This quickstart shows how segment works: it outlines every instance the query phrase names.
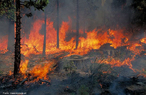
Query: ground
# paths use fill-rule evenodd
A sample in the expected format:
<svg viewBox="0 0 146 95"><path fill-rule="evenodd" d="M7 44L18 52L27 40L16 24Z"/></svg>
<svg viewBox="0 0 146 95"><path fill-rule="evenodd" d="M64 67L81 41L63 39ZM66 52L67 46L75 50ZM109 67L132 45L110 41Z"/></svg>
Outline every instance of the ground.
<svg viewBox="0 0 146 95"><path fill-rule="evenodd" d="M116 95L120 93L120 95L125 95L129 92L129 95L139 95L139 93L143 93L140 95L144 95L146 86L146 79L143 75L145 74L146 67L145 69L146 56L145 55L141 56L137 56L133 62L132 60L133 69L129 68L129 66L125 66L125 65L117 67L109 64L100 63L99 64L97 60L102 60L106 59L111 60L111 58L120 59L124 59L123 57L127 56L128 57L130 55L125 55L119 54L119 57L117 56L110 55L110 57L106 51L102 51L104 54L103 56L99 50L95 51L96 50L92 51L88 54L83 56L79 55L66 56L69 53L48 55L45 57L40 56L42 55L31 55L30 57L26 57L22 56L22 60L27 59L29 59L28 68L28 70L30 70L35 66L40 63L42 67L43 65L51 60L55 60L56 63L57 64L50 68L55 68L55 69L47 74L49 80L45 81L39 80L35 82L31 82L31 80L27 81L29 80L24 81L24 83L20 85L20 83L26 78L21 79L18 83L15 83L18 85L13 85L9 87L8 84L13 84L12 75L7 75L11 69L13 72L13 54L2 54L0 60L1 67L0 68L1 78L0 76L1 85L0 89L0 93L7 92L25 92L29 95ZM137 86L139 89L141 90L137 90ZM140 70L143 68L145 70ZM132 93L137 93L135 94L130 94Z"/></svg>

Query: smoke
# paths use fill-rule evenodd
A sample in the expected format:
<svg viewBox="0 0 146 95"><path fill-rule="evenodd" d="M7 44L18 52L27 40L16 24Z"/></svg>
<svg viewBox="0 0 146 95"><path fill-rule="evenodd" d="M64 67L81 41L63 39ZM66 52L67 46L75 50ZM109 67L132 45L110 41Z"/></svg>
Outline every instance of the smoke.
<svg viewBox="0 0 146 95"><path fill-rule="evenodd" d="M110 28L116 28L117 26L124 27L129 27L129 24L131 21L133 13L132 15L133 10L130 7L130 6L132 0L78 0L79 4L79 29L83 30L83 31L87 30L88 31L92 31L93 29L97 29L105 26L107 29ZM22 37L24 33L27 37L32 27L33 22L38 19L40 19L44 20L44 13L48 14L47 15L47 18L49 18L51 19L49 20L54 22L54 28L57 29L57 5L56 0L49 0L49 3L45 9L44 7L44 12L40 10L35 10L33 6L29 9L25 8L21 8L22 23L22 27L21 32L22 30ZM63 21L68 21L70 17L71 21L70 26L70 31L68 32L72 32L72 30L76 30L76 14L77 8L76 6L77 0L59 0L59 18L60 28ZM5 18L1 18L0 25L1 25L0 29L1 29L0 35L2 36L7 35L9 30L8 29L10 21L9 20ZM25 15L29 13L32 13L33 16L32 17L28 17ZM41 32L39 33L43 34L43 26ZM75 35L74 33L73 36ZM21 0L23 1L25 0Z"/></svg>
<svg viewBox="0 0 146 95"><path fill-rule="evenodd" d="M124 87L123 89L121 85L120 87L120 81L121 83L124 79L124 81L128 81L129 80L125 77L120 77L119 75L118 79L115 80L110 87L109 90L112 94L113 95L126 95L124 92Z"/></svg>
<svg viewBox="0 0 146 95"><path fill-rule="evenodd" d="M105 26L108 28L116 28L117 26L124 27L130 27L127 25L129 25L132 19L133 13L133 9L131 8L130 7L132 0L87 0L81 1L83 0L78 0L79 4L79 28L83 30L84 29L90 31L97 28L101 28L101 27ZM60 0L59 3L59 21L61 26L62 21L66 21L70 20L67 18L71 18L72 22L70 26L70 29L76 29L76 14L77 8L76 6L77 0ZM50 20L54 22L54 27L56 28L57 9L56 0L49 0L49 4L48 5L45 9L45 13L46 13L48 18L50 18ZM44 19L44 12L40 11L36 11L32 8L31 7L31 11L33 15L30 20L28 17L23 17L22 24L24 23L30 26L27 21L29 21L29 23L31 23L36 19ZM27 11L25 12L28 12L28 9L26 9ZM28 26L27 29L29 29Z"/></svg>
<svg viewBox="0 0 146 95"><path fill-rule="evenodd" d="M8 31L9 27L9 20L3 17L2 17L0 21L0 31L1 29L0 33L0 37L7 35L9 30Z"/></svg>
<svg viewBox="0 0 146 95"><path fill-rule="evenodd" d="M93 29L105 26L109 28L113 27L114 29L118 25L121 27L125 27L131 22L132 10L130 7L131 2L130 2L131 0L95 0L83 0L85 1L78 0L79 4L79 25L80 29L84 29L84 28L88 30L89 31L93 30ZM75 0L64 0L62 1L60 0L59 15L60 23L63 21L67 21L69 16L72 20L71 28L74 29L76 29L76 13L77 9L76 5L77 1ZM50 5L49 3L47 9L49 9L49 6L52 4L54 4L55 7L53 8L56 8L56 3L50 0ZM48 16L55 22L54 17L55 16L56 18L56 13L52 13L55 14L52 18L52 16ZM56 12L56 9L54 9L53 12ZM50 11L52 10L47 10ZM55 24L57 23L53 23ZM57 25L53 25L55 26Z"/></svg>
<svg viewBox="0 0 146 95"><path fill-rule="evenodd" d="M104 26L106 26L106 28L116 28L117 26L124 27L129 27L131 21L133 16L133 9L131 8L130 7L132 0L78 0L79 4L79 28L82 30L92 31L91 30L100 28ZM49 0L49 4L47 6L44 10L45 10L44 12L40 10L36 10L32 7L29 9L25 8L21 8L22 24L22 32L25 32L25 34L29 34L33 22L38 19L44 19L44 13L46 13L48 18L49 18L51 19L49 20L54 22L54 27L56 28L57 9L56 0ZM62 21L66 21L70 20L67 18L71 18L72 21L70 26L70 30L75 30L76 28L76 12L77 8L76 6L77 0L59 0L59 17L60 27L62 22ZM0 33L2 35L6 35L8 32L9 31L7 27L8 27L9 20L7 20L3 18L1 18L0 25L2 26L1 29L2 30ZM30 13L34 16L30 17L26 17L28 16L24 15ZM40 31L43 35L43 31L44 30ZM21 0L23 1L25 0Z"/></svg>

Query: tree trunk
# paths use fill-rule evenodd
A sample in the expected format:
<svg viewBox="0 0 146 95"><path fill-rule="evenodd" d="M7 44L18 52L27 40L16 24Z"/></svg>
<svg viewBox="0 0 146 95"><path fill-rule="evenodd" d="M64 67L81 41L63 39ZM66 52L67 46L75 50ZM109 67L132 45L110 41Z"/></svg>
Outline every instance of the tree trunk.
<svg viewBox="0 0 146 95"><path fill-rule="evenodd" d="M57 48L59 48L59 0L57 0Z"/></svg>
<svg viewBox="0 0 146 95"><path fill-rule="evenodd" d="M76 21L77 19L76 24L76 50L78 46L79 34L79 11L78 0L77 1L77 6L76 10L77 8L76 13L77 11L76 17Z"/></svg>
<svg viewBox="0 0 146 95"><path fill-rule="evenodd" d="M16 0L16 32L15 45L15 55L14 68L14 77L17 77L15 76L19 74L19 72L20 65L21 59L20 45L21 34L20 33L21 27L21 23L20 10L20 0Z"/></svg>
<svg viewBox="0 0 146 95"><path fill-rule="evenodd" d="M46 11L45 13L45 19L43 20L45 20L44 33L44 37L43 50L43 54L41 55L46 56Z"/></svg>
<svg viewBox="0 0 146 95"><path fill-rule="evenodd" d="M14 21L10 21L9 25L8 38L8 47L7 48L9 52L14 52L13 48L14 46Z"/></svg>

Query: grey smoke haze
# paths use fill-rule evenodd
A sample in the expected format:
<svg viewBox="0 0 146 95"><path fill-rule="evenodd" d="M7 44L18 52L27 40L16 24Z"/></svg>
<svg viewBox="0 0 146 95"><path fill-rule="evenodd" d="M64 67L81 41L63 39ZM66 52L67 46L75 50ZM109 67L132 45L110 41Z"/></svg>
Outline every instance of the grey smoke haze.
<svg viewBox="0 0 146 95"><path fill-rule="evenodd" d="M132 0L79 0L79 25L80 29L87 29L88 31L105 26L108 28L116 28L118 24L119 27L128 27L128 26L130 23L133 15L132 14L133 11L131 7L130 9L130 5ZM59 11L60 27L63 20L64 21L68 21L68 17L70 17L72 21L71 29L76 29L76 0L59 0L60 5L59 7ZM25 13L30 12L32 12L33 16L29 18L25 16L25 17L22 18L22 25L25 27L23 28L27 27L25 32L29 32L30 27L31 28L33 21L35 21L37 19L43 19L44 15L42 11L34 11L33 7L32 9L31 7L31 11L27 9L26 8ZM56 23L57 11L56 0L49 0L49 4L48 5L45 9L47 16L50 20L54 22L54 28L56 28Z"/></svg>
<svg viewBox="0 0 146 95"><path fill-rule="evenodd" d="M107 30L109 28L116 28L118 24L120 28L121 27L129 27L133 14L133 10L130 6L132 0L78 0L79 1L79 28L83 30L83 29L87 29L85 30L90 31L96 28L100 28L104 26L106 26ZM68 17L70 17L72 21L72 23L70 26L71 29L76 30L76 0L59 0L60 4L59 8L59 12L60 26L61 26L62 21L68 21ZM23 31L28 34L30 33L30 30L34 21L38 19L44 19L44 15L43 11L40 11L36 10L36 12L32 6L30 10L25 8L22 9L22 31ZM49 4L48 5L45 9L47 16L50 20L54 22L54 28L56 29L57 8L56 1L57 0L49 0ZM8 26L10 21L5 18L1 18L0 23L1 27L0 28L0 35L6 35L8 32ZM34 15L31 17L27 17L23 14L27 13L30 13L30 12ZM40 33L44 33L42 32L40 31Z"/></svg>

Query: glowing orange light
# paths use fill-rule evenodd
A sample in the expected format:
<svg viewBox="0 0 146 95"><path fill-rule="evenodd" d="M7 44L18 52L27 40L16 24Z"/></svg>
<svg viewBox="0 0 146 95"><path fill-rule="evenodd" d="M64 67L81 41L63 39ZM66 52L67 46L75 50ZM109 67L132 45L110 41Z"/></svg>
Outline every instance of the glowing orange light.
<svg viewBox="0 0 146 95"><path fill-rule="evenodd" d="M3 36L5 37L1 37L0 40L0 53L5 53L9 50L7 50L8 36Z"/></svg>

